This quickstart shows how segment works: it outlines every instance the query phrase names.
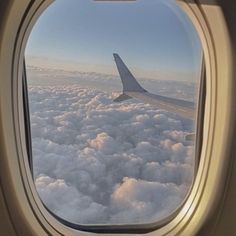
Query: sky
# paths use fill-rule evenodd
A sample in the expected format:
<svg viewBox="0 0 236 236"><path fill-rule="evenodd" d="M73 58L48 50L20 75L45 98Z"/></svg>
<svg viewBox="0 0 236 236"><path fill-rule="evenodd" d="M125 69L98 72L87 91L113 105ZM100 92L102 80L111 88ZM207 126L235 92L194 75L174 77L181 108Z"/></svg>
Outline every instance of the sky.
<svg viewBox="0 0 236 236"><path fill-rule="evenodd" d="M201 52L201 48L198 36L192 24L188 18L173 0L140 0L132 2L98 2L90 0L55 0L39 18L30 35L26 50L26 54L27 64L41 67L58 68L62 68L66 70L72 70L88 72L97 72L107 74L117 74L112 54L115 52L119 54L128 66L137 76L151 78L159 78L162 73L161 79L172 79L194 81L199 74Z"/></svg>

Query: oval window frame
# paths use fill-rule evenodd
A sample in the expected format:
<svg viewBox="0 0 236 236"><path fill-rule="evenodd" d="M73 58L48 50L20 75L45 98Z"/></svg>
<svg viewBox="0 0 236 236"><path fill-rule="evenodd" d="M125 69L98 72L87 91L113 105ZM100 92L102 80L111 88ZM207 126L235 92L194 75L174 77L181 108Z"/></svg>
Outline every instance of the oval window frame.
<svg viewBox="0 0 236 236"><path fill-rule="evenodd" d="M217 119L215 99L219 94L219 77L217 77L215 41L208 26L209 22L209 17L207 18L203 9L194 3L188 3L181 1L182 6L190 17L198 31L203 47L206 64L207 90L206 105L204 120L203 149L202 154L205 158L201 158L198 172L191 192L186 202L180 212L169 222L149 234L159 233L162 235L167 234L174 235L180 232L188 232L193 234L200 225L195 222L203 222L209 215L211 210L218 200L213 196L214 202L208 206L200 207L199 204L204 198L209 200L205 203L208 203L214 189L209 189L204 193L208 182L212 183L224 174L223 168L227 164L223 163L222 169L219 166L222 163L219 156L222 155L221 151L224 142L217 148L220 149L220 153L213 158L217 160L220 175L214 178L211 167L208 165L211 161L213 149L214 137L219 121ZM10 91L12 102L12 109L6 113L14 118L13 125L13 130L10 128L15 139L5 149L13 148L13 152L7 152L18 158L13 161L8 158L9 165L13 164L14 168L9 169L9 180L12 180L8 189L6 186L6 191L14 187L18 200L15 201L19 204L23 202L27 205L27 210L23 210L23 214L28 214L29 210L33 211L35 217L37 222L44 226L51 234L55 235L59 233L73 235L79 235L73 229L69 229L59 222L49 214L42 204L36 192L32 178L27 157L27 153L24 134L24 125L22 107L22 93L20 83L22 79L23 66L23 55L26 42L30 30L42 11L48 6L50 1L40 1L32 2L28 6L28 11L26 14L24 8L27 4L26 0L18 14L23 14L19 17L24 17L19 26L14 48L14 52L9 60L12 61L13 68L9 71L4 72L12 77L11 84L7 83L6 87L8 92ZM229 49L226 49L224 57L230 63L226 69L226 73L230 74L231 64L228 57ZM220 9L213 9L214 13L219 16L220 23L224 22ZM226 85L222 87L225 93L230 82ZM228 46L227 35L222 38ZM199 226L191 226L191 224L186 224L190 221ZM202 211L208 209L207 214ZM224 25L219 26L224 30ZM213 175L209 180L208 175ZM211 188L216 187L213 183ZM18 3L14 3L16 8ZM17 9L13 7L12 11ZM31 222L31 227L34 227ZM225 125L226 118L224 118Z"/></svg>

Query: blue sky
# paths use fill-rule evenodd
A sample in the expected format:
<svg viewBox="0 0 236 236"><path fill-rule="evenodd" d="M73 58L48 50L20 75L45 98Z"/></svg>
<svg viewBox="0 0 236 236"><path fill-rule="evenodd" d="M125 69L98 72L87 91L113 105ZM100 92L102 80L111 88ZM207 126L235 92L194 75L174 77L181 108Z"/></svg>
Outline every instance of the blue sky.
<svg viewBox="0 0 236 236"><path fill-rule="evenodd" d="M30 36L26 49L27 63L32 65L35 61L31 58L37 58L36 63L45 65L46 62L49 65L64 65L77 70L110 73L116 73L113 60L112 53L117 52L123 59L130 68L137 71L141 76L154 77L160 73L167 72L173 74L177 72L181 74L189 75L198 73L201 54L201 48L198 36L188 18L172 0L140 0L133 2L96 2L92 0L56 0L41 16L34 27Z"/></svg>

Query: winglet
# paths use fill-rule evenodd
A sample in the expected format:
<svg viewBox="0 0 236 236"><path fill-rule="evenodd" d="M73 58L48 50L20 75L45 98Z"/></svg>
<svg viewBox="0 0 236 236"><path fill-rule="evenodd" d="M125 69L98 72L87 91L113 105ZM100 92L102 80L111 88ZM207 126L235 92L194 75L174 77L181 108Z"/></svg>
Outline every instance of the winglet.
<svg viewBox="0 0 236 236"><path fill-rule="evenodd" d="M128 92L148 92L143 88L142 88L140 84L139 84L135 78L124 63L120 57L117 53L115 53L113 54L118 71L123 85L123 93Z"/></svg>

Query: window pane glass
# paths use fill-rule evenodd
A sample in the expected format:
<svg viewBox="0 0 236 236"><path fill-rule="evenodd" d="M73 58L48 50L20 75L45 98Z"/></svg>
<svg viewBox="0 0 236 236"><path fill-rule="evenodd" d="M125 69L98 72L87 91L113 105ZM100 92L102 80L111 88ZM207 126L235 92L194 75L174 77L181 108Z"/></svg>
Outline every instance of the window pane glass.
<svg viewBox="0 0 236 236"><path fill-rule="evenodd" d="M44 204L54 213L65 220L78 224L114 224L141 224L155 222L171 215L183 202L190 188L194 178L195 156L196 111L201 73L202 51L198 36L191 22L173 0L142 0L131 2L102 2L78 0L56 0L41 16L33 29L28 41L25 55L26 59L33 155L33 172L36 188Z"/></svg>

